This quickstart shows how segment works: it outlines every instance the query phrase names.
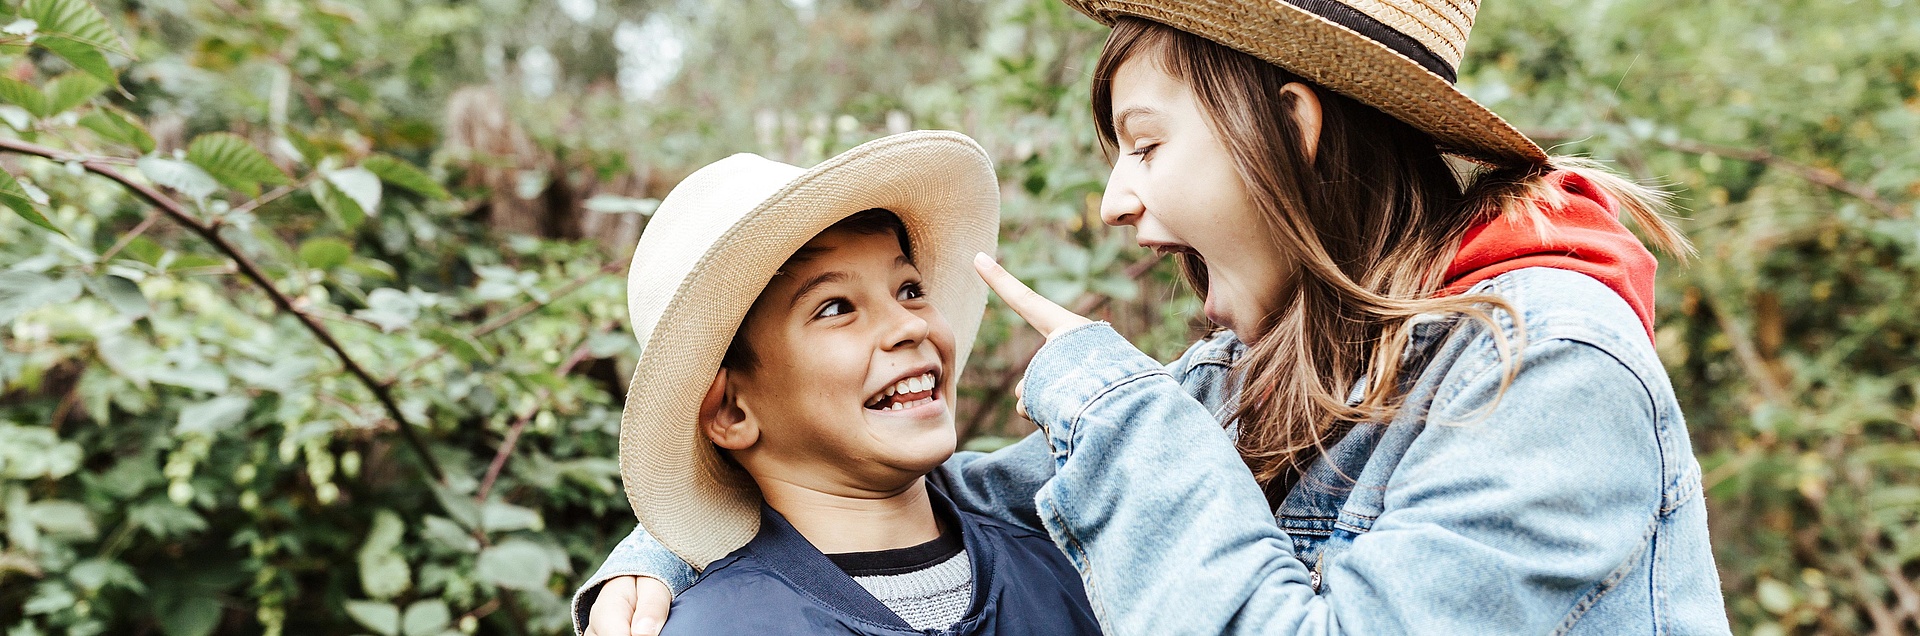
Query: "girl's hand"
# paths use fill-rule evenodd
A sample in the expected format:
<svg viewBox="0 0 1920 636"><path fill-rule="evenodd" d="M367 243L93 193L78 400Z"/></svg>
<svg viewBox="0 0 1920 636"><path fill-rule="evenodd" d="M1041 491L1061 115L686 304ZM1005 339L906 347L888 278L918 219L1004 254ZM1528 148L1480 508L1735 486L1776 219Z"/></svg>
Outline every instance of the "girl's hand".
<svg viewBox="0 0 1920 636"><path fill-rule="evenodd" d="M1051 301L1034 291L1014 277L985 253L978 253L973 261L977 272L1005 303L1049 340L1073 328L1093 322Z"/></svg>
<svg viewBox="0 0 1920 636"><path fill-rule="evenodd" d="M621 576L609 579L602 584L601 590L590 610L585 636L657 636L667 617L672 596L668 587L658 579L638 576Z"/></svg>

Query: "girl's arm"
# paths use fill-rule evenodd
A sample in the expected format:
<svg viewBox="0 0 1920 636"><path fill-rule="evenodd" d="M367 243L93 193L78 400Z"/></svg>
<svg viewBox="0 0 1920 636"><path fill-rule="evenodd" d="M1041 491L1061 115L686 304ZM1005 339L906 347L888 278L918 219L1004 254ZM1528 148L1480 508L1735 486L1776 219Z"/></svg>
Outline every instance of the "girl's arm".
<svg viewBox="0 0 1920 636"><path fill-rule="evenodd" d="M1453 366L1427 416L1393 425L1426 426L1386 486L1387 511L1349 547L1319 563L1327 593L1320 594L1244 464L1212 413L1112 329L1098 323L1055 334L1034 360L1025 381L1028 413L1044 428L1057 472L1038 494L1037 508L1048 531L1084 575L1090 599L1108 634L1265 634L1546 633L1572 620L1606 589L1607 581L1635 565L1659 511L1661 470L1651 397L1637 376L1598 347L1537 332L1522 354L1522 369L1492 411L1483 410L1501 390L1502 374L1491 340L1483 335Z"/></svg>

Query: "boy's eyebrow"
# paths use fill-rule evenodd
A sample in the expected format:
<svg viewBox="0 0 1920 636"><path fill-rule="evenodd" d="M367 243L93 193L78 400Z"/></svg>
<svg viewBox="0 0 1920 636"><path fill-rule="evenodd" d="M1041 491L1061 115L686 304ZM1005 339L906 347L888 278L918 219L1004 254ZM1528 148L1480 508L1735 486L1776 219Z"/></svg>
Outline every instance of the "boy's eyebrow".
<svg viewBox="0 0 1920 636"><path fill-rule="evenodd" d="M847 273L840 271L829 271L817 275L810 278L798 286L790 300L790 308L817 288L825 284L844 281L850 277Z"/></svg>

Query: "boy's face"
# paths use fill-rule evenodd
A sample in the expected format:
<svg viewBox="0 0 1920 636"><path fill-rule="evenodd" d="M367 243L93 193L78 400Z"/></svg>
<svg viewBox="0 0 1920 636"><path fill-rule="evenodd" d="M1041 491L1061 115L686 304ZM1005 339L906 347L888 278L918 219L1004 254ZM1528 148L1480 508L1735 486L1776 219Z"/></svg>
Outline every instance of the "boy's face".
<svg viewBox="0 0 1920 636"><path fill-rule="evenodd" d="M815 237L769 284L743 321L742 333L757 362L748 369L728 371L725 380L740 425L755 429L751 444L729 443L715 437L757 480L778 479L815 490L857 496L867 493L885 495L906 487L950 457L956 444L949 371L954 365L954 339L950 326L926 298L941 291L923 289L919 272L905 257L894 234L831 230Z"/></svg>

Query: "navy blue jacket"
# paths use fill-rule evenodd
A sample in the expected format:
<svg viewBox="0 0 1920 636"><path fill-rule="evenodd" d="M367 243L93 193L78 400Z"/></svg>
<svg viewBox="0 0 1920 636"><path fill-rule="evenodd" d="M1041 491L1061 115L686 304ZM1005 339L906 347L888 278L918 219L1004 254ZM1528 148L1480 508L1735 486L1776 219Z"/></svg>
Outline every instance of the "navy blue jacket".
<svg viewBox="0 0 1920 636"><path fill-rule="evenodd" d="M749 544L712 563L694 585L675 598L661 636L750 636L840 634L883 636L925 635L1034 636L1096 635L1100 633L1077 571L1047 537L960 510L929 480L932 505L959 519L962 538L973 568L973 596L966 616L946 630L916 631L882 604L805 539L779 513L763 506L760 531Z"/></svg>

